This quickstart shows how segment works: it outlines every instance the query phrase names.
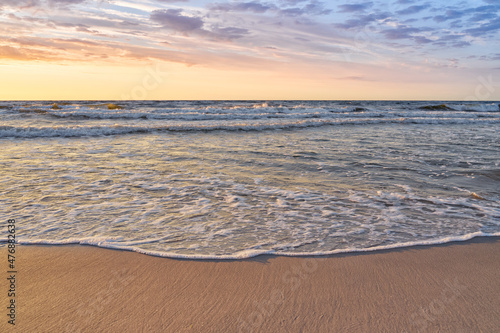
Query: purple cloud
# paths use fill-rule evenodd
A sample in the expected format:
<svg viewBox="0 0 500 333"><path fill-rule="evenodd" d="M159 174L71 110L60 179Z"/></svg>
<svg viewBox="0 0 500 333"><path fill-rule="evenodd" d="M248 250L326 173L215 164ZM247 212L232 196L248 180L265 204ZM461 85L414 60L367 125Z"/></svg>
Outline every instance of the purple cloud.
<svg viewBox="0 0 500 333"><path fill-rule="evenodd" d="M348 30L353 29L362 29L370 24L379 20L383 20L391 17L391 13L376 13L378 14L360 15L356 18L347 20L343 23L335 24L335 26L339 28Z"/></svg>
<svg viewBox="0 0 500 333"><path fill-rule="evenodd" d="M465 32L472 35L473 36L478 37L487 34L496 32L500 30L500 16L498 16L494 19L489 21L489 22L482 24L478 27L465 30Z"/></svg>
<svg viewBox="0 0 500 333"><path fill-rule="evenodd" d="M389 29L385 30L382 32L388 40L389 39L395 40L398 39L412 39L414 38L413 34L422 32L423 30L418 28L410 27L399 27L395 29Z"/></svg>
<svg viewBox="0 0 500 333"><path fill-rule="evenodd" d="M47 1L39 0L0 0L0 9L4 6L19 8L28 8L39 7L42 9L49 7L63 7L69 5L79 4L84 2L88 0L45 0Z"/></svg>
<svg viewBox="0 0 500 333"><path fill-rule="evenodd" d="M182 14L182 10L174 9L170 9L166 10L156 10L152 12L150 16L151 20L162 25L165 28L180 32L189 32L195 30L201 29L204 23L201 18L197 17L186 16Z"/></svg>
<svg viewBox="0 0 500 333"><path fill-rule="evenodd" d="M209 37L212 37L216 39L223 40L232 40L241 38L247 35L250 32L246 29L245 29L233 27L219 28L217 27L212 29L212 31L208 32Z"/></svg>
<svg viewBox="0 0 500 333"><path fill-rule="evenodd" d="M464 12L455 10L447 10L445 13L445 15L439 15L434 17L434 20L439 23L454 19L461 18L464 14Z"/></svg>
<svg viewBox="0 0 500 333"><path fill-rule="evenodd" d="M286 16L294 17L298 16L307 15L327 15L332 12L332 10L324 8L324 4L322 2L312 1L302 8L297 7L291 8L287 8L279 10L279 14Z"/></svg>
<svg viewBox="0 0 500 333"><path fill-rule="evenodd" d="M0 8L4 6L14 7L27 8L36 6L40 4L39 0L1 0L0 3Z"/></svg>
<svg viewBox="0 0 500 333"><path fill-rule="evenodd" d="M77 4L85 2L87 0L50 0L48 1L50 5L66 5Z"/></svg>
<svg viewBox="0 0 500 333"><path fill-rule="evenodd" d="M297 5L299 3L305 2L308 0L280 0L280 2L285 4L286 5Z"/></svg>
<svg viewBox="0 0 500 333"><path fill-rule="evenodd" d="M248 11L258 13L263 13L271 9L275 8L274 6L266 4L262 4L253 0L252 2L244 2L222 3L215 3L209 5L209 9L216 11L220 11L229 12L234 11L243 12Z"/></svg>
<svg viewBox="0 0 500 333"><path fill-rule="evenodd" d="M359 12L363 12L367 9L373 6L373 2L364 2L366 3L350 4L346 4L340 5L337 7L341 10L338 12L344 13Z"/></svg>
<svg viewBox="0 0 500 333"><path fill-rule="evenodd" d="M425 5L419 5L411 6L407 8L396 12L397 14L402 15L412 15L420 12L430 7L431 6L427 4Z"/></svg>

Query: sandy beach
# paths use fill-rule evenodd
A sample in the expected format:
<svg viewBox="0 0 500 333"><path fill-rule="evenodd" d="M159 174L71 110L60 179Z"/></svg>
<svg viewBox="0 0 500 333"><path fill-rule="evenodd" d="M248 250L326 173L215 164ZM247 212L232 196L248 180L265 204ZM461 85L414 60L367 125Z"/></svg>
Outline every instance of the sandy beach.
<svg viewBox="0 0 500 333"><path fill-rule="evenodd" d="M372 253L341 255L319 258L307 258L264 256L242 261L200 261L167 259L130 252L83 246L18 246L16 250L16 316L15 327L7 323L7 279L3 278L1 288L3 315L0 331L39 332L362 332L498 332L500 327L500 238L495 237L437 246L423 246ZM7 257L6 248L1 248L2 257Z"/></svg>
<svg viewBox="0 0 500 333"><path fill-rule="evenodd" d="M0 151L0 210L5 218L0 233L0 333L420 333L500 333L500 0L423 1L217 0L0 0Z"/></svg>

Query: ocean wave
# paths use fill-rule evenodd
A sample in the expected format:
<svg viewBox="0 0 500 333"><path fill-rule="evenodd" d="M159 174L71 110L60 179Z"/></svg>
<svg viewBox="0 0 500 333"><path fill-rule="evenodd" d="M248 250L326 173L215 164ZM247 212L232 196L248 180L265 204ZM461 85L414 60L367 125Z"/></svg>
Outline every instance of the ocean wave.
<svg viewBox="0 0 500 333"><path fill-rule="evenodd" d="M193 121L216 120L249 120L272 119L342 118L397 118L401 117L418 118L438 117L443 118L478 118L482 117L489 118L500 118L500 112L496 113L490 111L476 112L458 111L444 114L435 110L428 110L424 112L413 112L391 111L371 110L360 108L354 108L349 110L339 109L309 109L298 112L289 109L279 110L267 110L267 112L256 112L254 111L229 113L219 109L211 113L191 110L172 110L168 111L160 110L154 112L96 112L91 110L56 112L52 110L48 110L34 109L29 111L21 110L20 113L27 114L27 113L57 118L72 120L158 120Z"/></svg>
<svg viewBox="0 0 500 333"><path fill-rule="evenodd" d="M476 112L500 112L500 104L492 103L485 104L475 103L466 103L462 104L458 104L454 106L454 110L455 109L459 111Z"/></svg>
<svg viewBox="0 0 500 333"><path fill-rule="evenodd" d="M107 249L115 249L136 252L152 256L176 259L203 260L240 260L247 259L263 255L270 255L294 257L323 257L340 254L350 254L372 252L397 249L401 249L419 246L424 246L441 245L456 242L462 242L481 237L500 237L500 232L494 233L476 232L458 236L451 236L425 240L421 240L364 248L353 247L344 249L339 249L328 251L296 252L290 252L275 250L245 249L231 254L218 255L188 254L181 254L172 252L152 251L133 246L120 245L112 239L93 238L77 239L75 238L62 241L46 240L42 239L38 240L25 240L17 241L17 244L24 245L85 245L94 246ZM4 244L7 243L7 239L1 239L0 243Z"/></svg>
<svg viewBox="0 0 500 333"><path fill-rule="evenodd" d="M0 138L26 138L49 137L69 137L102 136L162 132L184 132L231 131L260 131L292 129L325 126L389 124L426 124L443 125L466 124L493 124L500 123L500 117L486 118L479 117L457 118L405 117L388 119L383 117L361 118L354 118L346 119L338 116L337 118L315 119L293 119L274 122L270 121L244 121L202 122L198 123L190 122L173 122L165 125L133 126L112 124L105 126L47 126L43 127L27 126L0 126Z"/></svg>
<svg viewBox="0 0 500 333"><path fill-rule="evenodd" d="M0 205L6 215L19 218L23 228L21 244L81 244L134 251L159 256L198 259L241 259L263 254L303 256L382 250L391 248L445 243L477 236L496 236L500 231L498 140L499 112L408 110L431 102L399 104L384 111L381 104L323 106L311 103L308 109L294 108L292 102L278 112L292 117L279 119L228 119L234 114L252 115L250 109L232 110L212 109L214 114L225 113L221 120L99 120L53 119L43 113L10 113L1 118L0 129L7 167L2 177L5 195ZM94 110L97 114L126 113L163 114L171 111L137 107L133 113L125 102L122 110ZM191 102L175 112L197 116L205 111L195 111ZM91 112L83 107L77 110L65 105L48 113ZM260 117L269 112L261 105L254 113ZM316 130L287 130L285 129L332 126ZM81 139L49 139L53 137L80 137L97 136ZM154 135L126 135L130 133L154 133ZM302 114L320 116L299 119ZM270 132L240 133L235 131L264 131Z"/></svg>
<svg viewBox="0 0 500 333"><path fill-rule="evenodd" d="M489 102L390 102L290 101L275 101L271 102L259 101L134 101L112 102L78 101L70 102L4 102L0 107L0 138L75 137L120 135L156 132L218 131L257 131L295 129L332 125L414 124L495 124L500 122L500 110L497 103Z"/></svg>
<svg viewBox="0 0 500 333"><path fill-rule="evenodd" d="M438 105L427 105L419 107L419 109L423 110L442 111L450 111L455 110L445 104L440 104Z"/></svg>
<svg viewBox="0 0 500 333"><path fill-rule="evenodd" d="M323 123L352 123L354 119L375 119L383 118L398 123L400 118L410 119L427 118L429 123L446 122L446 119L455 118L457 123L462 119L488 118L493 120L500 119L500 109L497 103L471 103L461 102L434 104L411 102L355 102L295 102L291 101L267 102L191 101L164 102L146 101L137 102L125 101L118 104L107 102L69 102L43 103L39 102L25 103L10 102L0 106L0 125L12 125L4 121L19 120L18 124L35 119L41 119L45 122L53 122L56 127L64 127L64 124L94 122L92 125L100 125L107 122L116 121L123 125L127 122L151 128L150 124L160 121L187 122L201 122L216 121L221 123L239 121L255 121L254 130L262 125L264 129L274 129L274 125L265 126L258 122L267 121L284 120L297 123L303 120L316 119ZM245 129L249 129L248 124L245 124ZM137 132L133 129L129 133Z"/></svg>
<svg viewBox="0 0 500 333"><path fill-rule="evenodd" d="M454 192L452 196L423 196L407 185L401 185L402 190L379 191L341 190L330 192L284 188L273 184L243 183L235 180L187 173L145 176L141 173L120 176L112 181L105 179L89 183L73 176L70 172L66 190L48 185L42 188L44 196L22 208L25 217L22 244L81 244L128 250L162 256L192 258L240 259L264 253L283 255L324 255L349 252L369 251L455 240L468 235L492 235L500 233L500 211L495 196L489 197L480 191L481 197L464 189L455 189L466 194ZM99 202L85 201L87 197L99 198ZM71 202L67 205L60 201L63 197ZM15 201L8 206L17 206Z"/></svg>

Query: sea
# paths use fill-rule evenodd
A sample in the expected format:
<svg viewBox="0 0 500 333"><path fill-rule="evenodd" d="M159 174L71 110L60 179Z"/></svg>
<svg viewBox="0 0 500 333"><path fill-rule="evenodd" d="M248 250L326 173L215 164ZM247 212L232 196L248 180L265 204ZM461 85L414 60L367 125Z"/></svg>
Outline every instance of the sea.
<svg viewBox="0 0 500 333"><path fill-rule="evenodd" d="M463 241L480 236L500 236L500 102L393 101L4 101L0 103L0 208L6 229L0 233L0 241L5 247L7 240L7 219L15 219L17 244L81 244L133 251L155 256L192 259L243 259L265 254L292 256L326 255Z"/></svg>

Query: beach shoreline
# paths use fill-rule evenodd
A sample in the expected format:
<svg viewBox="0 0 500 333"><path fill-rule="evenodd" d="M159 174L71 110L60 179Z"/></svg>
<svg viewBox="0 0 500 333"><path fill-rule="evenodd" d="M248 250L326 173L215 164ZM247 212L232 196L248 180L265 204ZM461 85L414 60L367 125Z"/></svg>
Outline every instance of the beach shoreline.
<svg viewBox="0 0 500 333"><path fill-rule="evenodd" d="M362 332L373 331L406 332L449 331L461 332L474 331L493 332L500 327L500 295L497 290L500 273L500 237L480 237L468 241L429 246L419 246L367 253L342 254L325 257L286 257L266 255L244 260L188 260L154 257L131 252L76 245L60 246L19 245L16 249L16 326L9 325L4 314L0 329L23 332L85 332L89 331L124 332L266 332ZM2 304L8 304L6 279L2 279ZM6 247L0 253L7 259Z"/></svg>

